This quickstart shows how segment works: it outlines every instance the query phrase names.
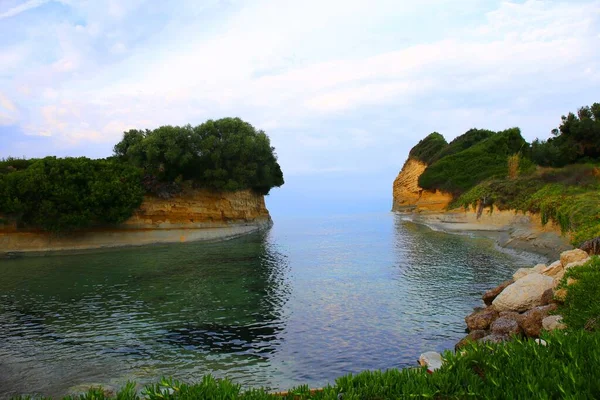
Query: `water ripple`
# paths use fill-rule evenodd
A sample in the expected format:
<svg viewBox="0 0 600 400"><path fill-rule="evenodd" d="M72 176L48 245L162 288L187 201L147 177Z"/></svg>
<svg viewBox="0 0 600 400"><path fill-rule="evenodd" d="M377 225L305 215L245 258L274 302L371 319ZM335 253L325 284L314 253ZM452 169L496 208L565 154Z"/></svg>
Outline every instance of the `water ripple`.
<svg viewBox="0 0 600 400"><path fill-rule="evenodd" d="M131 379L145 384L165 375L188 380L197 380L205 373L229 377L243 385L281 389L302 383L321 386L348 372L413 365L420 351L448 349L464 332L463 318L473 306L480 304L480 292L508 277L517 267L535 263L530 259L499 252L488 240L443 234L387 214L362 217L279 221L271 231L221 243L193 243L48 257L34 257L2 262L3 278L0 284L0 398L17 393L65 394L69 387L88 382L119 385Z"/></svg>

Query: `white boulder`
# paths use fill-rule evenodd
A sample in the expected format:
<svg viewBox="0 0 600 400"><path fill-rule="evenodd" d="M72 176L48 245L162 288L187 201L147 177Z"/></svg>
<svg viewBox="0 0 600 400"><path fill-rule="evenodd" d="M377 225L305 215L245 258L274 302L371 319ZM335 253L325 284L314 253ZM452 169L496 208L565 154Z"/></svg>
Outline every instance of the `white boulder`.
<svg viewBox="0 0 600 400"><path fill-rule="evenodd" d="M553 287L554 279L536 272L533 272L519 279L505 289L496 297L492 303L497 311L516 311L521 312L532 308L542 304L542 297L545 291Z"/></svg>

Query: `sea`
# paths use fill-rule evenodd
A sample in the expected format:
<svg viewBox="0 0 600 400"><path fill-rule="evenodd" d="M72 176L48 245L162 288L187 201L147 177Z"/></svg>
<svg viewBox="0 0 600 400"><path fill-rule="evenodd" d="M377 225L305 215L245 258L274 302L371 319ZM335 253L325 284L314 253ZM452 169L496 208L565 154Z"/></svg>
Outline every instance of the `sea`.
<svg viewBox="0 0 600 400"><path fill-rule="evenodd" d="M418 225L397 214L384 212L330 217L277 218L271 229L231 240L216 242L183 243L19 258L0 261L0 399L19 394L62 396L95 384L114 389L134 380L139 388L167 376L186 382L199 382L206 373L221 378L227 377L244 388L264 388L277 391L303 384L315 388L335 383L337 377L362 371L414 367L421 352L450 350L465 334L464 317L482 304L481 294L509 278L519 268L546 261L535 254L510 252L498 247L491 239L471 234L451 234Z"/></svg>

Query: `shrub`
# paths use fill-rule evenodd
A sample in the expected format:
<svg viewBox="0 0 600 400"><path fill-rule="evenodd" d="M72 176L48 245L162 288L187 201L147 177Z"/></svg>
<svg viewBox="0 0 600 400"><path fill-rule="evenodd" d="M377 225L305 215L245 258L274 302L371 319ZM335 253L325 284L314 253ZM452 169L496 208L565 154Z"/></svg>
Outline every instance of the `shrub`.
<svg viewBox="0 0 600 400"><path fill-rule="evenodd" d="M415 146L411 150L409 154L409 158L415 159L420 161L426 164L430 164L434 158L441 150L447 146L447 143L444 137L440 134L436 132L433 132L423 139Z"/></svg>
<svg viewBox="0 0 600 400"><path fill-rule="evenodd" d="M225 118L216 121L210 120L198 126L164 126L151 131L132 130L125 132L122 140L114 148L115 156L120 160L142 168L149 174L155 176L162 181L173 182L178 179L183 180L192 180L199 186L211 189L232 191L244 189L251 189L266 195L271 188L281 186L284 182L283 175L273 148L266 134L238 118Z"/></svg>
<svg viewBox="0 0 600 400"><path fill-rule="evenodd" d="M505 177L508 171L507 160L508 155L518 152L527 144L522 137L518 128L513 128L494 135L462 151L442 158L430 165L419 178L419 186L425 189L433 190L437 189L456 194L462 193L484 180L496 177Z"/></svg>
<svg viewBox="0 0 600 400"><path fill-rule="evenodd" d="M489 138L495 134L493 131L473 128L454 139L438 153L437 153L432 161L433 162L444 157L458 153L471 147Z"/></svg>
<svg viewBox="0 0 600 400"><path fill-rule="evenodd" d="M54 157L48 157L34 162L26 169L8 174L0 177L0 213L16 219L21 226L37 228L57 232L66 231L88 227L95 224L115 224L125 221L142 202L144 191L141 185L141 170L128 165L115 163L104 160L91 160L83 157L59 159Z"/></svg>

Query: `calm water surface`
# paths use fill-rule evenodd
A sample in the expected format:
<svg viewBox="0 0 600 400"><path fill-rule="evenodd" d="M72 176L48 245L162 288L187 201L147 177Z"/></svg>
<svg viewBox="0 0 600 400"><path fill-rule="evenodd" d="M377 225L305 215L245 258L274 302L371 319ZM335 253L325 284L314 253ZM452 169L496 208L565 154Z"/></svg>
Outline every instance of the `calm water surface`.
<svg viewBox="0 0 600 400"><path fill-rule="evenodd" d="M228 377L244 386L280 389L306 383L316 388L332 382L337 376L361 370L413 366L421 351L449 349L464 335L464 316L479 304L482 292L510 276L518 268L539 261L534 256L509 254L497 250L489 240L433 231L388 213L361 216L278 220L270 231L220 243L192 243L47 257L32 257L0 262L0 398L16 393L64 394L77 385L98 383L119 386L131 379L144 384L168 375L192 382L209 373L219 377Z"/></svg>

